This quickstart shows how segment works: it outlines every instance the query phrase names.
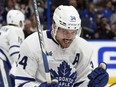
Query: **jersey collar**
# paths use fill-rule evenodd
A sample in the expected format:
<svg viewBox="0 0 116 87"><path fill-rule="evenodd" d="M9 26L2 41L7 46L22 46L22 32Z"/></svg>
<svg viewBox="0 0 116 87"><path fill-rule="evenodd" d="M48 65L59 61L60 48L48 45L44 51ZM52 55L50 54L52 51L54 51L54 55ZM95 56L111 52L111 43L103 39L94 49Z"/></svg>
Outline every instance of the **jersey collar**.
<svg viewBox="0 0 116 87"><path fill-rule="evenodd" d="M50 39L58 45L59 45L53 38L51 34L51 30L47 30L46 33L48 38Z"/></svg>

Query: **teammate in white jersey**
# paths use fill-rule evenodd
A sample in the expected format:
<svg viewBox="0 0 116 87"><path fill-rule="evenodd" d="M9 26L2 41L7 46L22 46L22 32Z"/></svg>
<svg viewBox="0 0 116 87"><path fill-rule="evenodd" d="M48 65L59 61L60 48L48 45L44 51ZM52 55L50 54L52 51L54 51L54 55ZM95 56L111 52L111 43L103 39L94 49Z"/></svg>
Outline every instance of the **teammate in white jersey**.
<svg viewBox="0 0 116 87"><path fill-rule="evenodd" d="M49 65L51 76L52 79L56 79L59 81L56 83L47 84L46 81L44 67L40 46L38 35L36 32L25 39L21 46L20 52L20 56L17 63L17 67L12 67L16 70L14 76L15 74L15 87L103 87L107 84L108 80L108 74L105 70L100 67L96 68L93 72L92 70L91 63L91 59L93 52L88 42L79 36L81 31L81 20L77 11L74 7L70 6L66 6L60 5L62 6L57 7L53 15L53 20L52 29L47 31L43 31L43 36L45 43L47 58Z"/></svg>
<svg viewBox="0 0 116 87"><path fill-rule="evenodd" d="M13 62L16 62L17 58L18 60L19 53L19 49L20 45L24 39L24 35L23 31L25 18L23 13L21 11L17 10L10 10L7 15L7 25L1 27L0 30L0 68L2 76L1 78L3 79L3 84L5 85L0 87L8 87L9 82L7 83L6 84L7 79L5 82L5 78L6 80L8 76L7 73L10 72L5 70L9 70L12 66Z"/></svg>

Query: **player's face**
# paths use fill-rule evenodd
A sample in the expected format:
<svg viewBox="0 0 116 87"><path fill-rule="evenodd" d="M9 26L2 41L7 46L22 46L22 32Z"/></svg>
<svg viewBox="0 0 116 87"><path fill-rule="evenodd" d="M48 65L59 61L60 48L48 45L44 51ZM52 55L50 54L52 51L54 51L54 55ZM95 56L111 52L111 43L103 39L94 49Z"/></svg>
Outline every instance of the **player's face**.
<svg viewBox="0 0 116 87"><path fill-rule="evenodd" d="M77 30L69 30L60 28L59 27L56 35L56 39L61 46L61 47L65 48L69 47L72 42L74 39L77 33Z"/></svg>

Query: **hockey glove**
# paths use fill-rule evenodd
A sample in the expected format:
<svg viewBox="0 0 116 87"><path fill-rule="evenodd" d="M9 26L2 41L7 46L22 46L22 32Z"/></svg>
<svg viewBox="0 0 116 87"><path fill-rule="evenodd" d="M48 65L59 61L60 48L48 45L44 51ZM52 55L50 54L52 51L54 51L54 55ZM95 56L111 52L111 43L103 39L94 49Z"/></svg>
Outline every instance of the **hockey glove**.
<svg viewBox="0 0 116 87"><path fill-rule="evenodd" d="M88 76L88 77L90 80L89 85L88 83L88 87L104 87L108 82L109 76L107 72L105 71L107 70L100 67L97 67L96 69L91 72Z"/></svg>

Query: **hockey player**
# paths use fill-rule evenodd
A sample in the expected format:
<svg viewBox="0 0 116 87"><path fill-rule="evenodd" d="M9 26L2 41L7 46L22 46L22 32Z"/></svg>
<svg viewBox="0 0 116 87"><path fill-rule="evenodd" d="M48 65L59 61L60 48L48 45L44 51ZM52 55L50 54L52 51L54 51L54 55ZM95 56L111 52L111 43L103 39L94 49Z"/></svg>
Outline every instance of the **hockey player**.
<svg viewBox="0 0 116 87"><path fill-rule="evenodd" d="M1 77L0 81L1 81L2 84L3 82L2 86L0 84L0 87L13 87L12 86L8 84L10 84L9 75L8 76L9 72L9 71L12 66L13 62L16 62L17 58L18 60L19 53L19 49L20 45L24 39L24 35L23 31L25 18L23 13L21 11L17 10L10 10L7 15L7 25L1 27L0 30L0 68L1 74L0 72Z"/></svg>
<svg viewBox="0 0 116 87"><path fill-rule="evenodd" d="M37 32L31 35L25 39L21 46L20 52L20 56L18 60L17 65L17 66L13 68L16 70L14 76L15 74L15 87L103 87L107 84L108 80L108 74L105 69L103 69L99 67L92 71L91 63L91 59L93 51L90 46L88 42L79 36L81 29L81 20L77 11L74 7L70 6L66 6L60 5L60 6L56 8L54 13L53 16L53 21L52 28L49 32L49 30L43 31L43 36L45 43L46 52L50 70L52 80L53 79L57 79L58 81L59 82L48 84L46 81L44 68L43 61L41 53L40 45Z"/></svg>

